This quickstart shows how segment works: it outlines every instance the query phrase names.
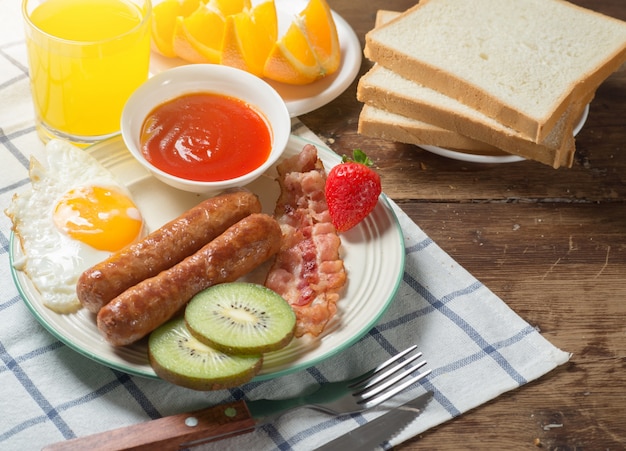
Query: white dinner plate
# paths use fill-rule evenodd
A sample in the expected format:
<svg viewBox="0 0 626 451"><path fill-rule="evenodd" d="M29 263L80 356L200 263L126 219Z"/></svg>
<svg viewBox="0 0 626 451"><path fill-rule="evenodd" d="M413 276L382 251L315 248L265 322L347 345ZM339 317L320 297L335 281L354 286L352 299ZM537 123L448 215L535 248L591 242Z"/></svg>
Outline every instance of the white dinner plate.
<svg viewBox="0 0 626 451"><path fill-rule="evenodd" d="M508 154L504 152L496 155L492 154L482 154L478 151L465 151L448 149L430 145L419 145L419 147L432 153L445 157L456 160L480 163L507 163L523 161L526 159L525 158L517 155ZM584 125L587 119L589 111L589 105L587 105L584 110L579 121L573 131L574 137L578 134Z"/></svg>
<svg viewBox="0 0 626 451"><path fill-rule="evenodd" d="M304 85L292 85L265 79L281 96L285 102L291 117L302 115L321 107L332 101L347 89L357 76L362 60L362 54L359 40L356 34L349 24L340 16L333 11L333 17L336 25L341 51L341 63L339 69L333 74L310 84ZM303 10L308 3L308 0L275 0L280 33L284 32L287 26L299 12ZM151 56L150 71L154 74L170 68L189 63L177 58L167 58L153 51Z"/></svg>
<svg viewBox="0 0 626 451"><path fill-rule="evenodd" d="M338 312L318 338L306 337L293 340L286 348L266 355L262 370L255 380L269 379L310 367L347 348L369 331L391 303L402 279L405 258L403 234L397 219L386 197L382 194L376 208L363 222L342 235L342 253L348 277L347 285L338 302ZM13 268L13 263L23 256L18 239L11 234L10 257L13 278L25 302L37 320L52 334L72 349L104 365L134 375L157 378L147 359L146 340L121 348L112 347L101 336L95 324L95 316L84 309L72 314L58 314L44 306L40 295L24 273ZM201 201L201 195L177 190L159 181L133 159L119 136L92 146L87 150L129 188L144 217L149 230L154 230ZM265 213L273 213L279 191L274 165L260 179L247 186L260 197ZM327 169L340 162L340 157L327 148L317 145L319 155ZM291 135L285 156L297 154L308 141ZM245 279L262 283L267 267L261 267Z"/></svg>

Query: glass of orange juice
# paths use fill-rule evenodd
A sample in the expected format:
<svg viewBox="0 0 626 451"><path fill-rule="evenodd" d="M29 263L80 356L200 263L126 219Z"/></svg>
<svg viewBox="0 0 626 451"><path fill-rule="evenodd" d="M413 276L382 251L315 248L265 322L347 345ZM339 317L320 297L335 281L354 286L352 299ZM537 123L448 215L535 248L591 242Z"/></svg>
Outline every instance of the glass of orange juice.
<svg viewBox="0 0 626 451"><path fill-rule="evenodd" d="M53 138L61 138L82 146L119 134L121 113L124 105L131 93L148 78L150 51L150 24L152 8L150 0L24 0L22 6L25 26L31 84L38 133L44 143Z"/></svg>

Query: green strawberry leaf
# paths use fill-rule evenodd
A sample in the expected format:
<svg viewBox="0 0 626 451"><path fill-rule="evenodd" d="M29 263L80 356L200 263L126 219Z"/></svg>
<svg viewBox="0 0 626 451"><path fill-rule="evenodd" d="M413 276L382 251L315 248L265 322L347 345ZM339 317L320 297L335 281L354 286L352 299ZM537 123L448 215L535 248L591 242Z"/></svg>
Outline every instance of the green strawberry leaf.
<svg viewBox="0 0 626 451"><path fill-rule="evenodd" d="M353 162L362 164L369 167L373 165L373 161L360 149L354 149L352 158L345 155L342 156L342 162L344 163L349 162Z"/></svg>

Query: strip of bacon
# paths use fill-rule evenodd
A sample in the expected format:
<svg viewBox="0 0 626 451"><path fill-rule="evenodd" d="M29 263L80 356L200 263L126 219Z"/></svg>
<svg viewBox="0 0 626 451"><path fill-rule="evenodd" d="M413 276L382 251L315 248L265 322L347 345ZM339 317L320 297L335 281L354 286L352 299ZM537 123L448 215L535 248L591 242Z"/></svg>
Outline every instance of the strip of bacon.
<svg viewBox="0 0 626 451"><path fill-rule="evenodd" d="M306 144L300 153L284 161L277 166L279 183L281 191L274 214L281 227L283 235L283 244L266 278L265 285L278 293L288 301L296 313L297 321L295 336L300 337L308 333L317 337L324 329L329 320L335 315L337 309L336 304L346 280L346 274L343 262L339 254L341 241L330 219L324 193L326 175L322 162L318 159L316 146Z"/></svg>

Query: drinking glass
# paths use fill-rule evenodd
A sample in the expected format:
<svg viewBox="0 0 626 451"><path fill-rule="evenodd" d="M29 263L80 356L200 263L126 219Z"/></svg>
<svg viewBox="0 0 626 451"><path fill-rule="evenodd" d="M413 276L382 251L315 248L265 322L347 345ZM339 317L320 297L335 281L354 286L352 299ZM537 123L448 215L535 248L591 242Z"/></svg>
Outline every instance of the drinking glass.
<svg viewBox="0 0 626 451"><path fill-rule="evenodd" d="M45 143L53 138L65 139L77 145L84 146L119 134L122 109L130 94L148 78L150 51L150 24L152 9L150 0L23 0L22 9L24 19L31 85L38 134Z"/></svg>

